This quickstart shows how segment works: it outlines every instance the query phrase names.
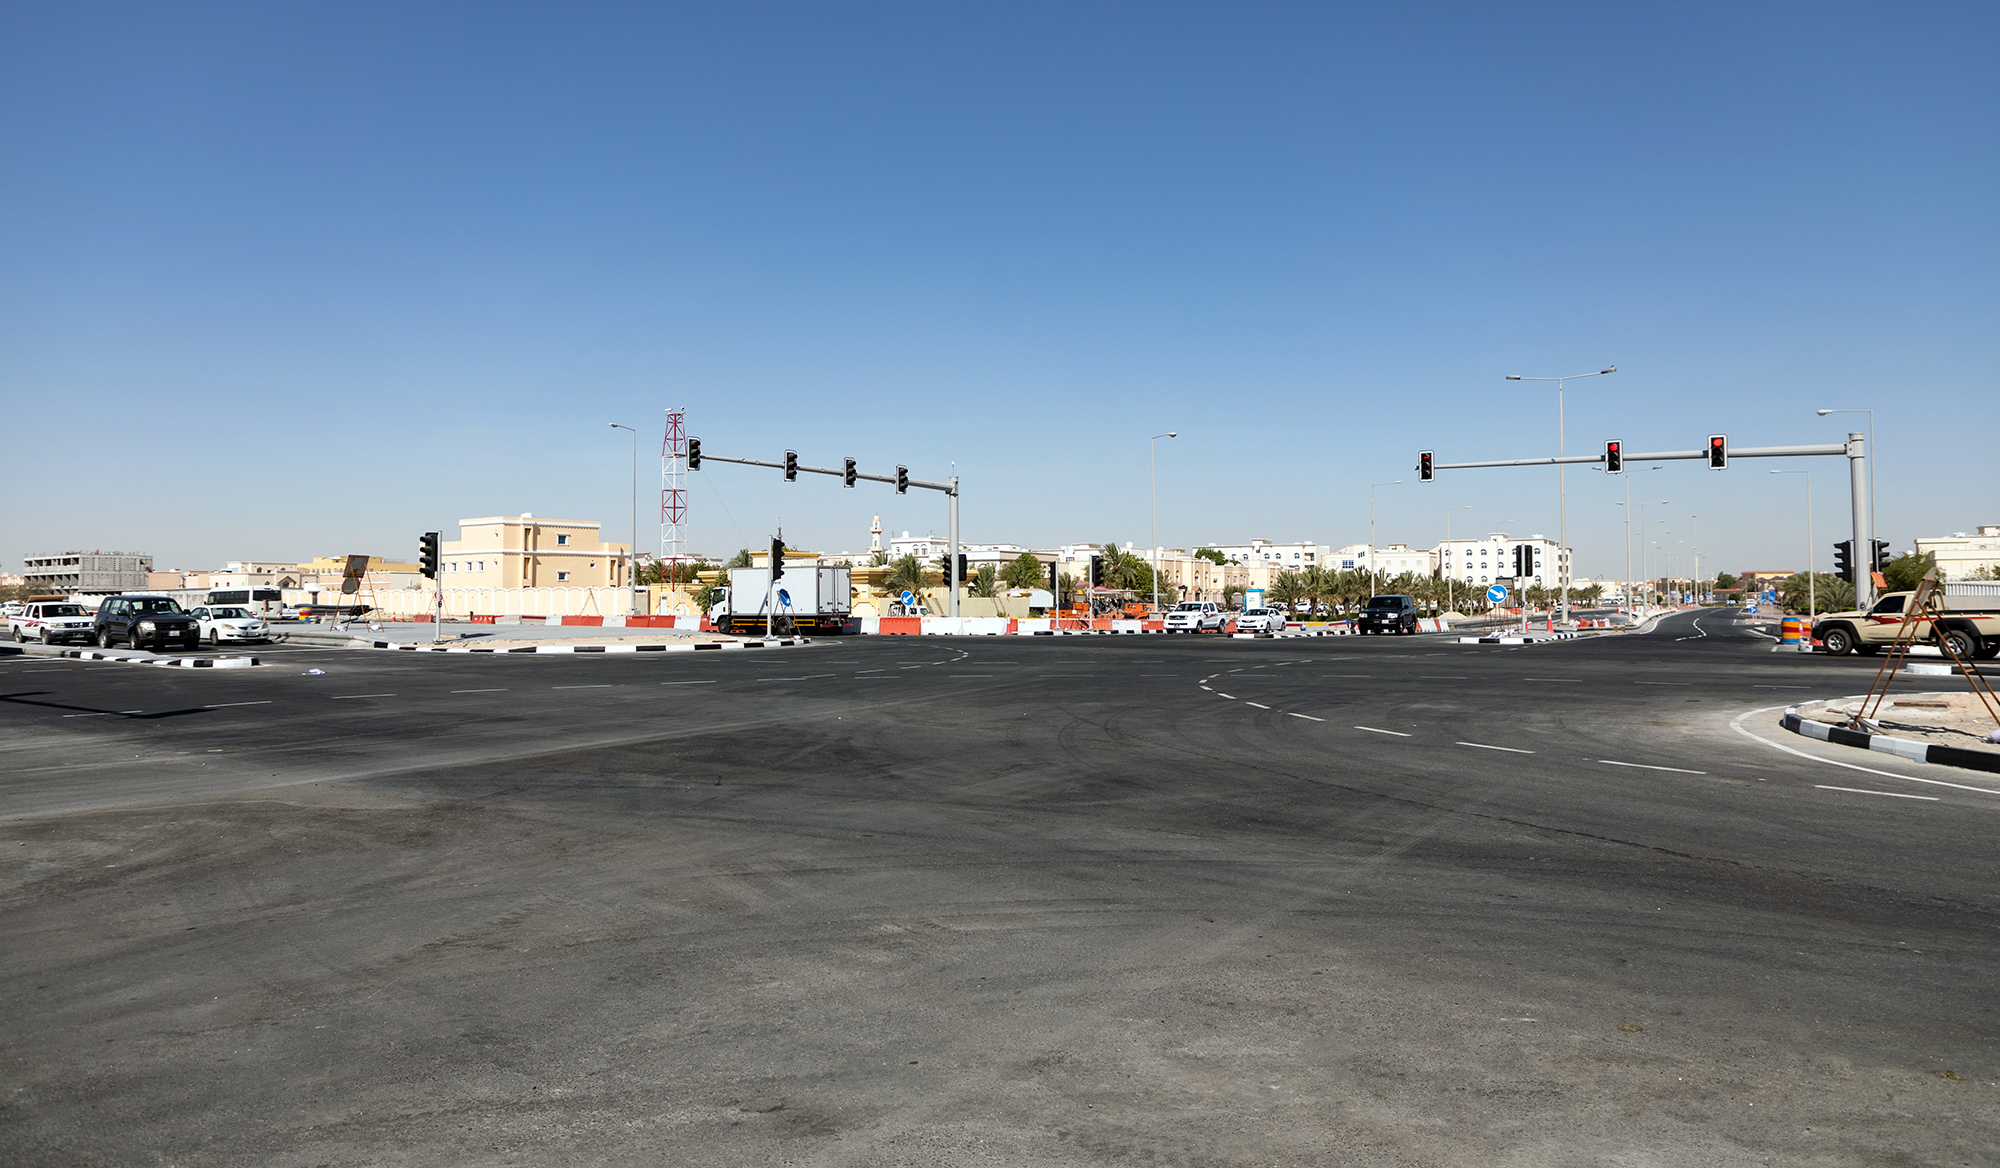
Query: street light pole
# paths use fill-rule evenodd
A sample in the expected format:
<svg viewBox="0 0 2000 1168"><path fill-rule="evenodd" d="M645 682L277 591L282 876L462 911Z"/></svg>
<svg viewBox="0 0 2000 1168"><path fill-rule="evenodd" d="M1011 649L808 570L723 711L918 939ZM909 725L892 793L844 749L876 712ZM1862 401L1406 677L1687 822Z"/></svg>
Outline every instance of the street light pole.
<svg viewBox="0 0 2000 1168"><path fill-rule="evenodd" d="M1561 572L1561 618L1564 623L1569 622L1569 570L1561 567L1560 557L1568 553L1566 534L1566 463L1559 463L1559 568ZM1507 380L1526 381L1554 381L1558 387L1559 457L1565 454L1563 387L1565 380L1615 373L1617 367L1611 366L1592 373L1553 378L1508 375Z"/></svg>
<svg viewBox="0 0 2000 1168"><path fill-rule="evenodd" d="M1383 485L1400 485L1402 480L1395 480L1390 482L1371 484L1370 489L1370 541L1369 548L1370 566L1371 600L1375 594L1378 583L1378 574L1375 569L1376 548L1375 507L1374 489Z"/></svg>
<svg viewBox="0 0 2000 1168"><path fill-rule="evenodd" d="M609 423L610 428L627 429L632 435L631 525L631 540L627 556L627 581L630 600L630 613L637 613L639 609L636 575L636 547L637 481L636 472L637 430L617 423Z"/></svg>
<svg viewBox="0 0 2000 1168"><path fill-rule="evenodd" d="M1173 439L1177 438L1177 431L1152 436L1149 440L1149 458L1151 473L1151 506L1153 557L1152 573L1153 581L1153 608L1157 614L1159 607L1159 580L1161 559L1157 533L1157 440L1162 437Z"/></svg>
<svg viewBox="0 0 2000 1168"><path fill-rule="evenodd" d="M1859 412L1868 415L1868 425L1866 450L1869 460L1868 471L1868 527L1871 544L1865 557L1870 571L1873 567L1873 552L1872 541L1880 537L1876 521L1875 494L1876 465L1874 460L1878 457L1873 434L1873 409L1818 409L1817 415L1823 417L1833 413ZM1862 596L1857 586L1857 603Z"/></svg>
<svg viewBox="0 0 2000 1168"><path fill-rule="evenodd" d="M1806 500L1808 559L1808 596L1807 633L1800 641L1802 651L1810 651L1810 625L1816 614L1816 579L1813 532L1812 506L1812 492L1809 470L1770 470L1772 474L1798 473L1806 476Z"/></svg>
<svg viewBox="0 0 2000 1168"><path fill-rule="evenodd" d="M1447 561L1449 559L1451 538L1450 529L1452 512L1461 509L1472 509L1473 505L1468 504L1445 509L1446 539L1444 546ZM1447 610L1451 610L1453 603L1452 580L1450 572L1450 566L1448 562L1444 566L1444 573L1447 586Z"/></svg>

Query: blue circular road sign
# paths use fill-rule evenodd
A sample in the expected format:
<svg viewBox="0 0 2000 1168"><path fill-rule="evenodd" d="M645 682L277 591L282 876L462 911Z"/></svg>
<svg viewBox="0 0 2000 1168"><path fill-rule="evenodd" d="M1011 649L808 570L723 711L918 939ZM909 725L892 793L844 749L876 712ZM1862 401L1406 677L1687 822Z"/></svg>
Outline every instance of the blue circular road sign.
<svg viewBox="0 0 2000 1168"><path fill-rule="evenodd" d="M1489 587L1486 594L1489 602L1497 604L1506 599L1507 591L1504 586L1496 584Z"/></svg>
<svg viewBox="0 0 2000 1168"><path fill-rule="evenodd" d="M903 604L909 605L914 603L915 597L912 591L906 589L901 594L900 598Z"/></svg>

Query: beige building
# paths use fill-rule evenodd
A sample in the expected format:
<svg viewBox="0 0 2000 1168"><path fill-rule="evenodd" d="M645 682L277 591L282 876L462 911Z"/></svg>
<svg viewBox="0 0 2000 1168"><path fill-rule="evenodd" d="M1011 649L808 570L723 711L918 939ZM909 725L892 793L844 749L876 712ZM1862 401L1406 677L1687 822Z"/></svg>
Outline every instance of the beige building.
<svg viewBox="0 0 2000 1168"><path fill-rule="evenodd" d="M442 543L438 584L448 588L625 587L629 549L625 544L603 542L598 522L542 519L526 513L519 516L460 519L460 539Z"/></svg>
<svg viewBox="0 0 2000 1168"><path fill-rule="evenodd" d="M1948 537L1925 537L1914 540L1917 555L1935 555L1938 568L1946 580L1968 580L1980 574L2000 571L2000 525L1980 525L1974 534L1960 532Z"/></svg>

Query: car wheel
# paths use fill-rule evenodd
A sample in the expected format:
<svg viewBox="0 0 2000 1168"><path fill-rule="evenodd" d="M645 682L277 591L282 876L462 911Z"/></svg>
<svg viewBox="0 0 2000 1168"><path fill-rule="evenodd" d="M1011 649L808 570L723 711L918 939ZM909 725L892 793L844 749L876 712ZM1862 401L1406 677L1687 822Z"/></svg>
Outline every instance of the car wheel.
<svg viewBox="0 0 2000 1168"><path fill-rule="evenodd" d="M1978 638L1962 629L1951 629L1945 631L1941 639L1941 647L1948 648L1949 654L1963 660L1972 659L1979 648Z"/></svg>
<svg viewBox="0 0 2000 1168"><path fill-rule="evenodd" d="M211 629L208 637L211 648L219 648L219 631Z"/></svg>
<svg viewBox="0 0 2000 1168"><path fill-rule="evenodd" d="M113 643L111 635L108 630L100 630L96 636L96 642L100 649L111 649Z"/></svg>
<svg viewBox="0 0 2000 1168"><path fill-rule="evenodd" d="M129 648L134 651L140 651L143 647L139 633L136 630L129 633L127 638Z"/></svg>
<svg viewBox="0 0 2000 1168"><path fill-rule="evenodd" d="M1830 656L1844 656L1852 652L1854 645L1852 635L1844 628L1828 629L1821 637L1823 650Z"/></svg>
<svg viewBox="0 0 2000 1168"><path fill-rule="evenodd" d="M49 630L45 629L40 633L40 640L42 644L46 646L53 645L55 642L53 637Z"/></svg>

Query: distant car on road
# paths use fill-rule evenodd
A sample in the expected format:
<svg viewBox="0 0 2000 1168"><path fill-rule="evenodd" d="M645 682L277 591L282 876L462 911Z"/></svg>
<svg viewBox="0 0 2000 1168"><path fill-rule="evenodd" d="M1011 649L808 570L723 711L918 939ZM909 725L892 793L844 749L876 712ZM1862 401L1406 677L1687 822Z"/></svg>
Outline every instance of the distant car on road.
<svg viewBox="0 0 2000 1168"><path fill-rule="evenodd" d="M150 646L157 651L175 642L192 649L198 640L198 624L173 598L161 595L130 594L108 597L98 607L94 625L94 637L99 647L108 649L122 643L136 650Z"/></svg>
<svg viewBox="0 0 2000 1168"><path fill-rule="evenodd" d="M1228 616L1217 603L1188 601L1177 604L1164 618L1164 628L1166 632L1185 632L1198 633L1205 630L1222 631L1228 620Z"/></svg>
<svg viewBox="0 0 2000 1168"><path fill-rule="evenodd" d="M1418 609L1416 601L1408 595L1380 595L1369 599L1355 621L1356 629L1363 634L1390 632L1401 634L1413 634L1418 631Z"/></svg>
<svg viewBox="0 0 2000 1168"><path fill-rule="evenodd" d="M231 641L269 641L270 627L250 609L234 606L204 606L195 608L190 615L197 621L199 638L212 646Z"/></svg>
<svg viewBox="0 0 2000 1168"><path fill-rule="evenodd" d="M93 621L91 616L79 603L65 602L31 602L24 605L21 614L8 616L8 626L13 640L22 643L36 638L46 645L71 640L88 642L93 634Z"/></svg>
<svg viewBox="0 0 2000 1168"><path fill-rule="evenodd" d="M1236 618L1236 631L1241 632L1263 632L1272 633L1283 632L1286 627L1286 614L1282 610L1265 607L1253 607L1242 610Z"/></svg>

